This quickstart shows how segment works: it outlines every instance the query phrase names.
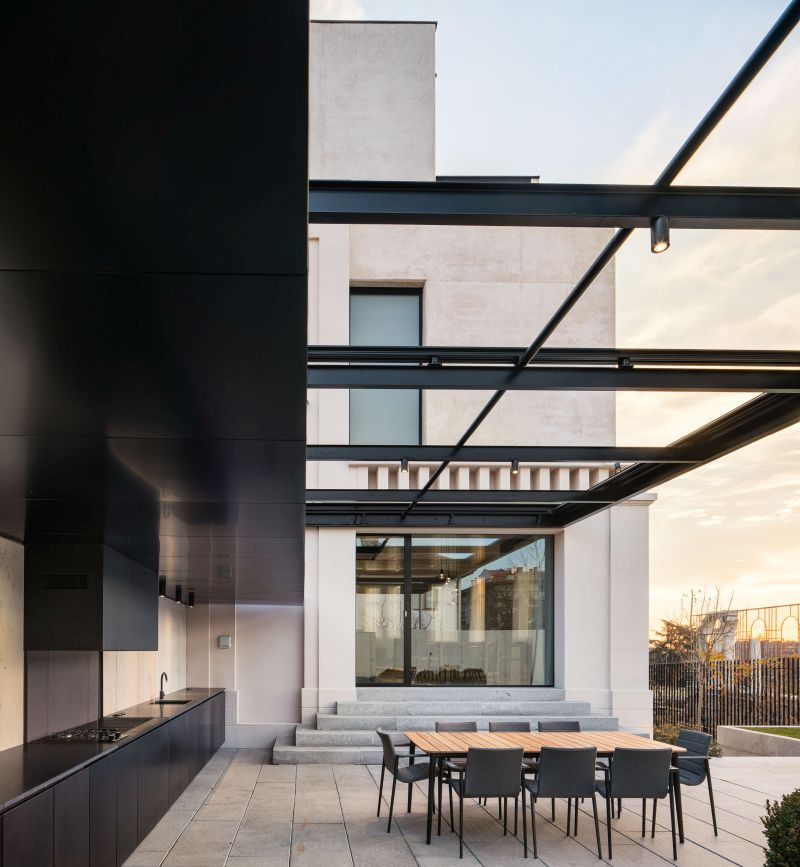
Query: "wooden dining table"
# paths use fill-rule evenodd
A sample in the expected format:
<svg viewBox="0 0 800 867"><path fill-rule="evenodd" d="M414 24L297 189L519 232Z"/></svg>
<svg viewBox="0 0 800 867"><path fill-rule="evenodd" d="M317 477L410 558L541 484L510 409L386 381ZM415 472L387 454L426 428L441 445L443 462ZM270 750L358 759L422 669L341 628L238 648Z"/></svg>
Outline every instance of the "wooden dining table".
<svg viewBox="0 0 800 867"><path fill-rule="evenodd" d="M453 732L405 731L404 735L409 741L412 764L418 751L426 753L430 760L428 783L427 821L426 842L431 844L435 783L437 768L445 759L465 757L471 747L495 749L523 747L525 757L534 758L538 756L542 747L570 748L595 747L599 758L611 757L617 747L644 749L660 749L671 748L674 755L685 752L684 748L625 732L615 731L551 732ZM683 828L680 789L678 775L674 774L676 801L680 838L683 843Z"/></svg>

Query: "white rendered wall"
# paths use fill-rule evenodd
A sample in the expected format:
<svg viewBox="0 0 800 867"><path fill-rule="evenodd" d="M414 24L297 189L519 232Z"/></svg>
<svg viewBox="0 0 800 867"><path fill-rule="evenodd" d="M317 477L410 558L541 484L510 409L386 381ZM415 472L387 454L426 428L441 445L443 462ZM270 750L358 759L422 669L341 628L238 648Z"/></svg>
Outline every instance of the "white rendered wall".
<svg viewBox="0 0 800 867"><path fill-rule="evenodd" d="M23 637L24 621L23 548L21 544L0 537L0 750L19 745L24 741L24 652Z"/></svg>
<svg viewBox="0 0 800 867"><path fill-rule="evenodd" d="M312 22L310 29L310 178L334 179L433 180L435 169L435 81L434 50L435 27L434 23L334 23Z"/></svg>
<svg viewBox="0 0 800 867"><path fill-rule="evenodd" d="M652 731L652 699L648 682L648 597L649 593L648 510L653 498L643 499L619 505L570 526L556 537L555 634L555 685L565 689L567 700L590 701L593 712L618 717L622 729L646 733Z"/></svg>

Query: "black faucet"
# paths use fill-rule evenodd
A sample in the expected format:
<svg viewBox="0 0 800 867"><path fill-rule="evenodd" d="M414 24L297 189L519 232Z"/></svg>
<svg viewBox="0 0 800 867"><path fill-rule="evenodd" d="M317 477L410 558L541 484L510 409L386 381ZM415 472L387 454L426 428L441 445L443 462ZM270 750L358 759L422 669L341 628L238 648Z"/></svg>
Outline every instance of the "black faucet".
<svg viewBox="0 0 800 867"><path fill-rule="evenodd" d="M160 679L160 683L159 700L163 701L165 697L165 693L163 688L165 679L168 683L168 677L166 672L162 672Z"/></svg>

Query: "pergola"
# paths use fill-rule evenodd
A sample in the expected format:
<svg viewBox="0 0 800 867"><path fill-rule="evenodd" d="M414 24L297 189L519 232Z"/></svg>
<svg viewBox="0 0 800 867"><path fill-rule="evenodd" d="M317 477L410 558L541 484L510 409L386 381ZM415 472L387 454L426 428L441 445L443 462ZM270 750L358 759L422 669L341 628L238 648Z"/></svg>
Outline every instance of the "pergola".
<svg viewBox="0 0 800 867"><path fill-rule="evenodd" d="M800 20L800 0L793 0L685 142L651 186L491 183L450 181L430 183L311 181L309 219L310 223L519 226L614 227L616 232L528 347L385 347L309 346L308 387L321 389L386 388L492 390L494 394L454 445L308 445L308 460L435 461L439 466L419 490L307 490L306 524L315 526L404 527L435 526L564 527L800 421L800 351L595 348L566 349L545 347L545 343L636 228L651 228L653 245L668 242L669 228L800 230L800 188L672 186L674 179ZM507 391L514 390L724 392L754 393L754 399L665 447L547 446L471 446L467 443ZM609 478L585 490L437 490L434 484L450 462L568 461L629 463Z"/></svg>

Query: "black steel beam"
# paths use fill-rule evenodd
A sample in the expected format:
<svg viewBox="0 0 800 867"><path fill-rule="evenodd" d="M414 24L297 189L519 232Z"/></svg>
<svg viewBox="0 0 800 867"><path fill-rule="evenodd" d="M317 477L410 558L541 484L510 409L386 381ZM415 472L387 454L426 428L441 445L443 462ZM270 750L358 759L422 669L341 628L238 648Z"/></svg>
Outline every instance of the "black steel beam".
<svg viewBox="0 0 800 867"><path fill-rule="evenodd" d="M654 217L667 216L673 229L800 229L800 189L794 188L681 186L660 188L641 185L521 184L444 182L324 181L310 181L309 222L314 223L586 227L647 228Z"/></svg>
<svg viewBox="0 0 800 867"><path fill-rule="evenodd" d="M603 365L738 366L765 366L800 367L800 351L780 350L735 350L599 348L543 348L529 363L533 365L571 364ZM445 364L514 365L526 347L408 346L362 346L316 345L308 347L308 358L310 363L380 363L440 365Z"/></svg>
<svg viewBox="0 0 800 867"><path fill-rule="evenodd" d="M595 489L581 490L446 490L436 489L428 492L426 502L433 503L462 504L466 503L497 504L557 504L573 502L578 503L588 502L609 504L616 501L601 493L594 493ZM306 489L306 503L326 503L359 504L368 503L403 504L411 502L418 494L418 490L386 489Z"/></svg>
<svg viewBox="0 0 800 867"><path fill-rule="evenodd" d="M430 367L387 365L312 365L308 369L308 387L330 389L410 389L443 390L645 391L752 392L792 393L800 392L800 370L727 369L705 368L697 369L642 367L638 368L546 367L519 368L495 366L468 366Z"/></svg>
<svg viewBox="0 0 800 867"><path fill-rule="evenodd" d="M693 465L663 464L635 464L592 488L592 493L622 501L680 476L696 467L717 459L800 421L800 396L771 394L756 398L670 445L674 449L698 449L706 451L706 457ZM586 504L566 504L553 510L553 519L557 525L566 525L586 517L604 507Z"/></svg>
<svg viewBox="0 0 800 867"><path fill-rule="evenodd" d="M545 514L536 514L530 509L488 513L484 511L472 513L452 509L448 512L431 512L423 507L414 513L404 517L402 511L396 510L390 513L375 513L368 511L351 512L316 511L307 509L305 522L307 526L328 527L352 527L365 530L375 528L389 529L438 528L456 527L466 529L532 529L552 527L551 519Z"/></svg>
<svg viewBox="0 0 800 867"><path fill-rule="evenodd" d="M307 460L358 462L362 461L399 462L404 458L413 462L438 462L449 457L454 461L480 463L492 462L509 463L515 459L522 462L539 463L562 463L583 464L589 462L695 463L705 457L698 449L684 450L654 447L604 446L463 446L452 458L453 446L439 445L307 445Z"/></svg>

